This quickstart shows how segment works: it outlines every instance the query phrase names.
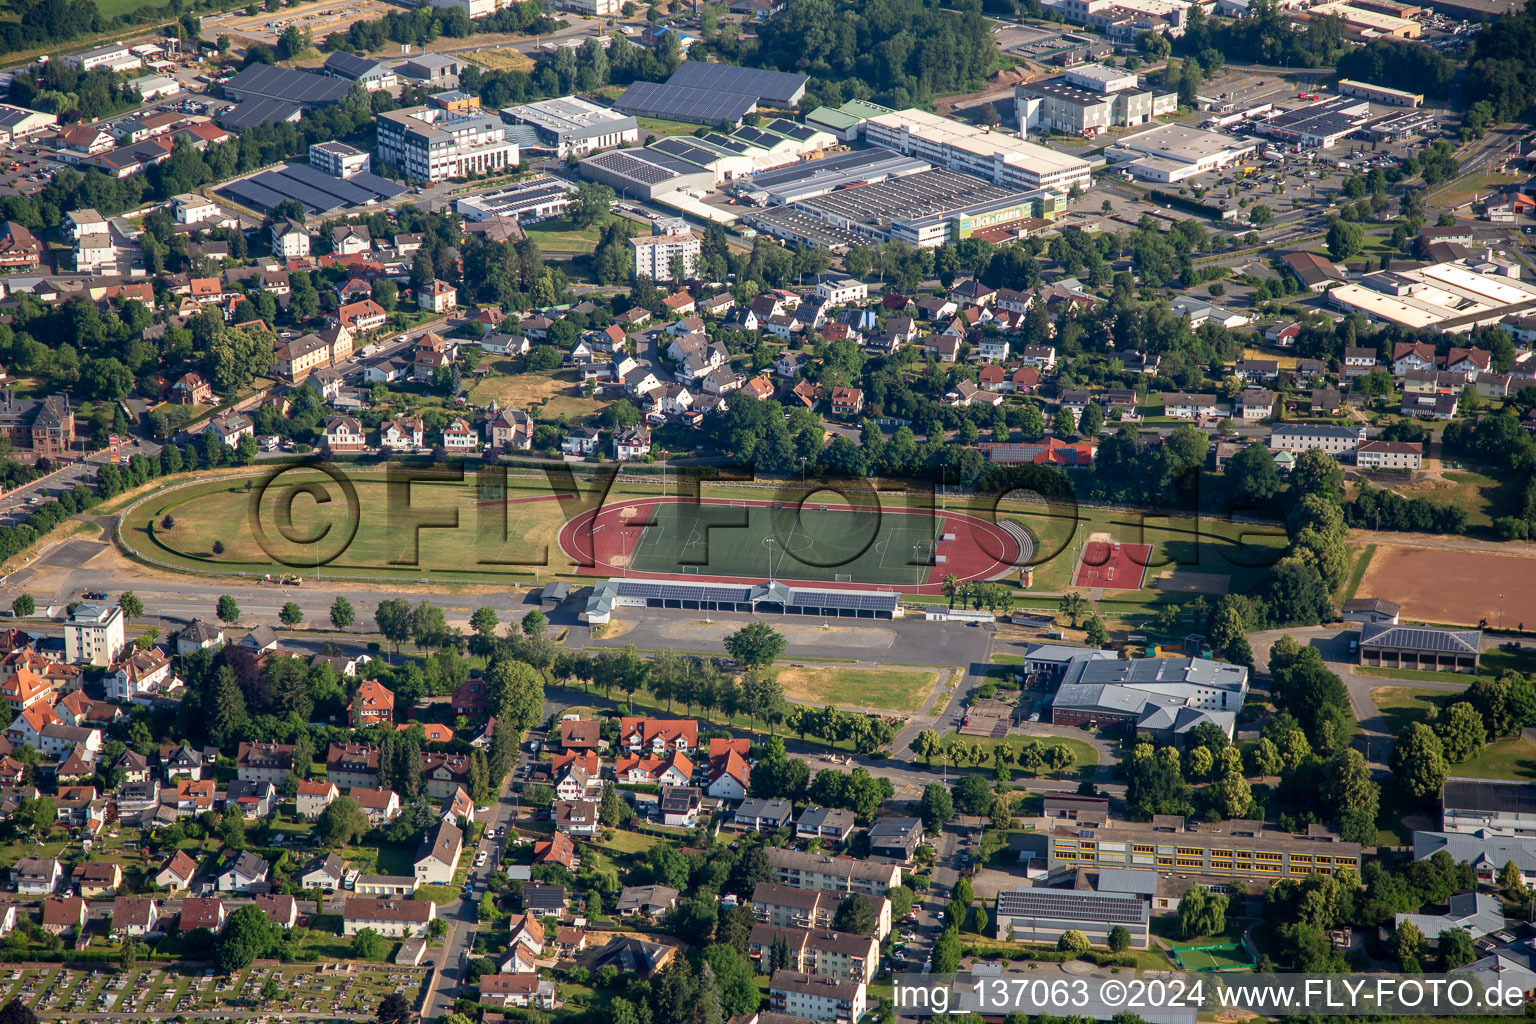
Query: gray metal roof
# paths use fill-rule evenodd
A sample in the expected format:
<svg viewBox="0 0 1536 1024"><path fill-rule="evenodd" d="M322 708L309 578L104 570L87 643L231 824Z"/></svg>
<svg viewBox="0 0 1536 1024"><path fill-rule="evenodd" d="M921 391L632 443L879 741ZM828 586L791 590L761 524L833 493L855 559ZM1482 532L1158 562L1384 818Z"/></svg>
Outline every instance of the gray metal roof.
<svg viewBox="0 0 1536 1024"><path fill-rule="evenodd" d="M1503 928L1505 920L1500 900L1495 896L1479 893L1463 893L1451 896L1447 914L1396 914L1396 922L1399 927L1408 922L1415 924L1425 936L1437 936L1444 930L1463 928L1475 939Z"/></svg>
<svg viewBox="0 0 1536 1024"><path fill-rule="evenodd" d="M1466 862L1475 867L1486 865L1496 871L1511 861L1527 873L1536 872L1536 838L1530 837L1496 835L1485 829L1472 834L1429 831L1414 831L1413 836L1415 860L1425 860L1442 850L1446 851L1456 863Z"/></svg>
<svg viewBox="0 0 1536 1024"><path fill-rule="evenodd" d="M1154 870L1138 870L1127 868L1117 868L1101 867L1099 871L1097 890L1102 893L1132 894L1150 896L1155 895L1159 884L1159 873Z"/></svg>

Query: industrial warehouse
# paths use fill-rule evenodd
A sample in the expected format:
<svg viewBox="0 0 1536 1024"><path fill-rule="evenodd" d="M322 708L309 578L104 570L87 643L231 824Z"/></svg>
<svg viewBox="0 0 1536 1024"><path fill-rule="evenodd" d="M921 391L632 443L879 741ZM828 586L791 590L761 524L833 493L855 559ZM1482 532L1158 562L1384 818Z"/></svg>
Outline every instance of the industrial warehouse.
<svg viewBox="0 0 1536 1024"><path fill-rule="evenodd" d="M1463 259L1403 270L1374 272L1328 290L1328 300L1334 307L1347 312L1361 312L1371 319L1417 329L1430 329L1443 333L1468 333L1479 326L1497 324L1507 316L1529 314L1536 306L1536 286L1518 278L1520 266L1486 259Z"/></svg>
<svg viewBox="0 0 1536 1024"><path fill-rule="evenodd" d="M994 185L977 178L942 169L931 169L852 189L833 191L796 202L789 210L868 241L902 241L922 248L971 237L977 231L1056 213L1060 196L1041 190L1022 192ZM799 235L774 207L764 213L747 215L747 221L767 233L790 240L817 243L814 238Z"/></svg>

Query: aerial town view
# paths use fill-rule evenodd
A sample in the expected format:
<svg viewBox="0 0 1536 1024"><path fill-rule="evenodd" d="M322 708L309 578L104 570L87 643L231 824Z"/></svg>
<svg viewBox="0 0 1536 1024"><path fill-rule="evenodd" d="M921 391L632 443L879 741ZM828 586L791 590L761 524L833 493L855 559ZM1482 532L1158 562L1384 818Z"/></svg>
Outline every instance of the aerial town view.
<svg viewBox="0 0 1536 1024"><path fill-rule="evenodd" d="M1536 733L1536 12L1512 0L16 0L0 8L0 970L0 1024L890 1024L942 1015L969 1024L1279 1024L1333 1012L1379 1023L1535 1012ZM1355 976L1475 985L1481 1005L1291 1002L1230 985Z"/></svg>

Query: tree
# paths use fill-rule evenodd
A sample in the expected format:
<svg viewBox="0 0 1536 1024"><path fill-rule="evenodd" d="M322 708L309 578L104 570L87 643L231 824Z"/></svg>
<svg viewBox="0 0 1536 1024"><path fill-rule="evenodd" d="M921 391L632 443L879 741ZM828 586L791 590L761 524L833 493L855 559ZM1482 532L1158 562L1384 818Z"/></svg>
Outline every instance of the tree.
<svg viewBox="0 0 1536 1024"><path fill-rule="evenodd" d="M1072 410L1063 406L1055 414L1052 420L1052 432L1062 439L1071 439L1077 437L1077 425Z"/></svg>
<svg viewBox="0 0 1536 1024"><path fill-rule="evenodd" d="M984 816L990 813L994 797L992 789L981 774L966 775L955 788L955 802L964 813L971 815Z"/></svg>
<svg viewBox="0 0 1536 1024"><path fill-rule="evenodd" d="M236 623L240 617L240 610L234 598L229 595L223 595L218 598L216 609L217 617L222 621L228 623Z"/></svg>
<svg viewBox="0 0 1536 1024"><path fill-rule="evenodd" d="M1465 928L1452 928L1443 930L1437 936L1437 946L1442 958L1442 970L1449 972L1473 962L1479 957L1470 933Z"/></svg>
<svg viewBox="0 0 1536 1024"><path fill-rule="evenodd" d="M382 958L389 947L383 937L374 929L365 927L356 933L351 944L351 951L354 957L363 960L378 960Z"/></svg>
<svg viewBox="0 0 1536 1024"><path fill-rule="evenodd" d="M1483 749L1487 741L1487 734L1482 715L1469 702L1459 701L1450 706L1434 724L1434 728L1442 743L1445 760L1453 765L1469 760Z"/></svg>
<svg viewBox="0 0 1536 1024"><path fill-rule="evenodd" d="M724 648L738 664L747 669L762 668L770 665L783 654L787 643L786 638L766 623L752 622L724 638Z"/></svg>
<svg viewBox="0 0 1536 1024"><path fill-rule="evenodd" d="M934 974L952 974L957 972L962 952L958 927L948 927L934 945L931 954L931 968Z"/></svg>
<svg viewBox="0 0 1536 1024"><path fill-rule="evenodd" d="M1526 893L1526 889L1523 872L1513 860L1508 860L1502 869L1499 876L1499 885L1511 896L1515 898L1523 898Z"/></svg>
<svg viewBox="0 0 1536 1024"><path fill-rule="evenodd" d="M13 600L12 607L13 614L17 617L31 617L35 612L35 600L31 594L23 593Z"/></svg>
<svg viewBox="0 0 1536 1024"><path fill-rule="evenodd" d="M1417 959L1425 949L1425 935L1411 920L1406 920L1398 925L1390 941L1389 949L1393 956L1401 963Z"/></svg>
<svg viewBox="0 0 1536 1024"><path fill-rule="evenodd" d="M1128 930L1123 925L1116 925L1110 932L1108 938L1108 945L1111 951L1118 953L1123 952L1130 947L1132 938Z"/></svg>
<svg viewBox="0 0 1536 1024"><path fill-rule="evenodd" d="M370 822L367 814L356 800L349 796L341 796L329 804L318 818L314 827L315 838L321 846L336 849L352 844L363 837L370 830Z"/></svg>
<svg viewBox="0 0 1536 1024"><path fill-rule="evenodd" d="M869 937L875 936L877 924L874 904L868 897L858 893L850 893L840 902L834 916L832 928L837 931Z"/></svg>
<svg viewBox="0 0 1536 1024"><path fill-rule="evenodd" d="M525 663L508 658L494 659L486 673L487 705L496 711L499 728L503 723L518 734L535 725L543 715L544 693L543 680L533 668Z"/></svg>
<svg viewBox="0 0 1536 1024"><path fill-rule="evenodd" d="M909 749L931 767L934 755L940 753L941 747L937 732L932 729L924 729L909 742Z"/></svg>
<svg viewBox="0 0 1536 1024"><path fill-rule="evenodd" d="M295 602L285 602L279 613L280 622L284 625L291 628L300 624L304 617L303 609Z"/></svg>
<svg viewBox="0 0 1536 1024"><path fill-rule="evenodd" d="M1438 793L1449 771L1440 738L1427 726L1421 722L1413 722L1397 737L1389 761L1391 770L1406 793L1414 800L1421 800Z"/></svg>
<svg viewBox="0 0 1536 1024"><path fill-rule="evenodd" d="M1329 255L1335 262L1342 262L1358 254L1364 246L1364 230L1360 224L1336 218L1330 225L1325 240Z"/></svg>
<svg viewBox="0 0 1536 1024"><path fill-rule="evenodd" d="M404 598L394 598L381 601L376 608L374 616L381 635L394 645L397 656L401 644L411 638L411 632L413 611L408 600Z"/></svg>
<svg viewBox="0 0 1536 1024"><path fill-rule="evenodd" d="M1069 620L1071 628L1077 628L1080 621L1088 612L1089 606L1087 601L1082 594L1075 592L1066 592L1061 598L1058 605L1058 612Z"/></svg>
<svg viewBox="0 0 1536 1024"><path fill-rule="evenodd" d="M346 629L354 622L355 611L350 601L343 596L338 595L332 605L330 612L330 620L336 629Z"/></svg>
<svg viewBox="0 0 1536 1024"><path fill-rule="evenodd" d="M381 1002L376 1012L376 1020L381 1024L409 1024L414 1015L410 1002L401 993L390 993Z"/></svg>
<svg viewBox="0 0 1536 1024"><path fill-rule="evenodd" d="M1223 894L1214 893L1204 886L1193 886L1180 903L1178 915L1178 930L1181 939L1219 936L1226 930L1225 915L1229 898Z"/></svg>
<svg viewBox="0 0 1536 1024"><path fill-rule="evenodd" d="M1099 618L1095 616L1090 616L1084 626L1085 632L1085 642L1091 647L1104 647L1110 639L1108 631Z"/></svg>
<svg viewBox="0 0 1536 1024"><path fill-rule="evenodd" d="M1102 410L1096 402L1089 402L1084 408L1076 428L1085 438L1096 438L1101 432L1104 420Z"/></svg>
<svg viewBox="0 0 1536 1024"><path fill-rule="evenodd" d="M0 1024L39 1024L39 1019L29 1006L18 997L6 1004L0 1011Z"/></svg>
<svg viewBox="0 0 1536 1024"><path fill-rule="evenodd" d="M118 604L126 618L141 618L144 614L144 606L142 601L133 591L129 590L120 595Z"/></svg>
<svg viewBox="0 0 1536 1024"><path fill-rule="evenodd" d="M278 927L259 907L249 904L238 908L229 915L215 947L214 958L216 969L223 974L230 974L248 967L255 959L267 956L274 951L281 937Z"/></svg>
<svg viewBox="0 0 1536 1024"><path fill-rule="evenodd" d="M1068 929L1062 933L1057 942L1057 950L1080 955L1089 951L1091 947L1089 941L1083 932L1077 929Z"/></svg>
<svg viewBox="0 0 1536 1024"><path fill-rule="evenodd" d="M926 832L931 833L937 832L941 826L954 818L955 814L953 802L947 788L937 783L930 783L923 788L918 808L918 812Z"/></svg>

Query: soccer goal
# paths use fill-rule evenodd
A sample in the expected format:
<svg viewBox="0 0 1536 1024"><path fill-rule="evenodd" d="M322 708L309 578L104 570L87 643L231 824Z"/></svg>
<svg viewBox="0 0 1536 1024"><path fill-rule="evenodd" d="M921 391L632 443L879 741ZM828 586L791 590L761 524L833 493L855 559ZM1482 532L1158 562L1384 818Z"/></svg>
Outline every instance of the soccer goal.
<svg viewBox="0 0 1536 1024"><path fill-rule="evenodd" d="M743 508L748 507L748 502L744 500L731 500L728 507L739 508Z"/></svg>
<svg viewBox="0 0 1536 1024"><path fill-rule="evenodd" d="M834 581L841 583L849 583L853 582L853 578L852 574L844 573L834 573Z"/></svg>

